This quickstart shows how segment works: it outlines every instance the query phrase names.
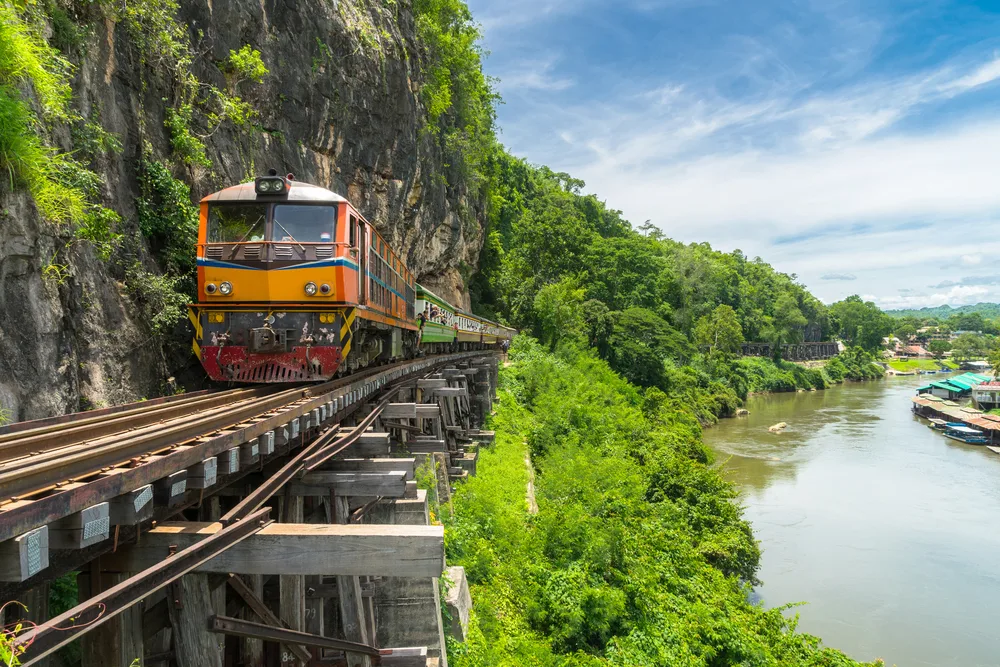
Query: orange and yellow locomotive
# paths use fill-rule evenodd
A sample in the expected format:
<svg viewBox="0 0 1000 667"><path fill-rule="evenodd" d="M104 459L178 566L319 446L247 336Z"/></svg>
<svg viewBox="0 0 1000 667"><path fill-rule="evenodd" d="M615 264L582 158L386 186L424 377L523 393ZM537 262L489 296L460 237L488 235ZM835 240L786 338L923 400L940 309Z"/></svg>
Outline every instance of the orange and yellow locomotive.
<svg viewBox="0 0 1000 667"><path fill-rule="evenodd" d="M416 285L413 274L382 236L346 199L326 189L272 173L212 194L201 200L197 255L199 300L188 309L195 330L194 351L213 380L244 382L275 382L320 381L370 365L418 355L424 318L415 313ZM463 327L455 326L454 348L486 347L513 336L512 329L469 315Z"/></svg>

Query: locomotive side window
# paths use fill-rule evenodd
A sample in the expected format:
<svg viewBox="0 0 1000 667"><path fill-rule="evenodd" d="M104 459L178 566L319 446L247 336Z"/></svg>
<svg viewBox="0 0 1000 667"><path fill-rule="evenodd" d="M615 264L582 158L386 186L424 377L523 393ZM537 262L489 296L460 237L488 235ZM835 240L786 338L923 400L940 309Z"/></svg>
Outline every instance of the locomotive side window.
<svg viewBox="0 0 1000 667"><path fill-rule="evenodd" d="M291 204L277 204L274 209L272 236L272 241L316 243L331 243L336 236L336 206L297 205Z"/></svg>
<svg viewBox="0 0 1000 667"><path fill-rule="evenodd" d="M263 241L265 234L265 226L267 214L267 204L231 204L229 205L212 205L209 209L207 228L207 242L212 243L236 243L254 241Z"/></svg>
<svg viewBox="0 0 1000 667"><path fill-rule="evenodd" d="M357 247L357 218L352 215L349 222L350 244L353 247Z"/></svg>

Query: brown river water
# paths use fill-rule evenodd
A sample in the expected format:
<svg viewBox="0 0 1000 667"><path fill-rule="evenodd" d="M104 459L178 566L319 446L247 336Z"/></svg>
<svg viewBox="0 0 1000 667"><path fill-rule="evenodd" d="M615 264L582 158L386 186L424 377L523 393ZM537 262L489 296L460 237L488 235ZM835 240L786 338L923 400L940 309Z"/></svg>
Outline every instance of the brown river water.
<svg viewBox="0 0 1000 667"><path fill-rule="evenodd" d="M1000 454L947 439L912 414L909 399L928 376L847 384L822 391L752 397L748 402L749 417L726 419L703 435L729 479L742 488L747 520L751 521L763 552L757 593L768 608L796 601L808 603L791 611L800 615L799 629L822 637L825 643L860 659L884 658L887 665L959 667L1000 666ZM782 420L790 425L783 434L770 434L766 428Z"/></svg>

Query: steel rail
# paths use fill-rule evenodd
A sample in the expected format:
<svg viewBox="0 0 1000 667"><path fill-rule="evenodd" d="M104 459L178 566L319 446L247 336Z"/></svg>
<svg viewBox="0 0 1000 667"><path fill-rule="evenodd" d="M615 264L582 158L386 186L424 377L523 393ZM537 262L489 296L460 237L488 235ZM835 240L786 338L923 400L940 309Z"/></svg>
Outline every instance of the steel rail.
<svg viewBox="0 0 1000 667"><path fill-rule="evenodd" d="M150 424L185 416L218 406L275 393L275 386L261 388L241 389L214 393L207 396L197 396L185 401L178 401L106 415L83 418L72 422L53 424L0 435L0 462L90 440L112 434L127 431Z"/></svg>
<svg viewBox="0 0 1000 667"><path fill-rule="evenodd" d="M173 395L91 410L69 413L52 417L10 423L0 427L0 434L7 434L42 428L55 425L65 425L96 417L103 417L128 411L140 409L146 409L172 403L181 402L221 392L220 390L208 389L183 394Z"/></svg>
<svg viewBox="0 0 1000 667"><path fill-rule="evenodd" d="M298 388L300 398L277 405L281 401L273 396L256 403L256 410L248 409L234 416L231 423L206 435L191 428L189 434L177 433L169 446L160 449L162 456L143 457L154 452L147 451L127 456L105 457L129 462L119 467L106 467L98 461L91 461L92 467L85 474L76 474L72 478L85 482L82 486L70 489L57 489L55 476L43 481L52 491L43 495L37 494L28 499L0 504L0 541L7 540L101 502L151 483L246 442L309 412L332 400L338 391L362 386L372 378L388 372L402 371L399 381L411 380L417 372L423 373L441 365L489 355L490 351L472 351L423 358L377 368L319 385ZM364 403L359 401L341 410L341 415L350 414ZM12 499L6 488L0 486L0 493L4 499Z"/></svg>
<svg viewBox="0 0 1000 667"><path fill-rule="evenodd" d="M289 645L295 645L329 649L366 655L373 657L373 664L378 664L382 654L380 650L369 645L340 640L274 626L223 616L211 616L209 630L215 633L264 640Z"/></svg>
<svg viewBox="0 0 1000 667"><path fill-rule="evenodd" d="M110 444L125 447L126 443L144 439L180 424L188 423L191 419L202 418L210 418L228 414L241 406L254 402L257 398L247 398L242 400L179 416L172 419L139 426L133 429L117 430L110 434L99 438L68 443L63 446L0 462L0 484L2 484L4 476L16 471L55 461L63 461L80 452L93 452Z"/></svg>
<svg viewBox="0 0 1000 667"><path fill-rule="evenodd" d="M347 435L339 436L336 425L308 445L277 472L270 476L259 486L219 520L224 525L239 520L258 509L272 496L281 490L283 486L301 472L308 469L308 462L331 451L322 461L356 442L364 432L374 421L388 403L388 398L378 406ZM389 392L394 393L398 388Z"/></svg>
<svg viewBox="0 0 1000 667"><path fill-rule="evenodd" d="M260 510L175 554L164 561L145 570L44 623L38 625L15 638L12 645L16 654L22 652L24 667L40 664L42 660L81 635L99 626L139 601L163 588L261 529L269 523L269 508Z"/></svg>
<svg viewBox="0 0 1000 667"><path fill-rule="evenodd" d="M220 408L203 417L178 419L176 425L168 427L148 427L151 432L140 438L111 439L102 445L81 444L3 465L0 469L0 488L5 497L17 497L51 488L53 483L83 478L105 468L126 464L137 456L154 454L186 441L218 431L263 413L288 405L308 396L308 390L290 390L258 400L245 401L233 408Z"/></svg>

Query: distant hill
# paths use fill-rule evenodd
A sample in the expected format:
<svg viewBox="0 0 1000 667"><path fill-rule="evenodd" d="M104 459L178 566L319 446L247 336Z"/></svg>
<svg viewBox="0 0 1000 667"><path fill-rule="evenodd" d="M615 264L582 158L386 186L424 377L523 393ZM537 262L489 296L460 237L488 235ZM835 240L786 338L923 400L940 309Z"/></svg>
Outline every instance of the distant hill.
<svg viewBox="0 0 1000 667"><path fill-rule="evenodd" d="M899 318L908 317L928 318L933 317L941 319L945 319L953 315L977 313L988 319L1000 317L1000 303L978 303L977 304L954 307L947 305L917 309L891 310L884 311L890 316Z"/></svg>

